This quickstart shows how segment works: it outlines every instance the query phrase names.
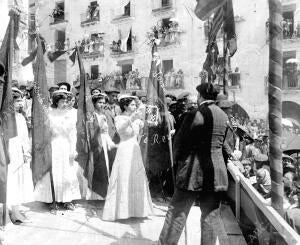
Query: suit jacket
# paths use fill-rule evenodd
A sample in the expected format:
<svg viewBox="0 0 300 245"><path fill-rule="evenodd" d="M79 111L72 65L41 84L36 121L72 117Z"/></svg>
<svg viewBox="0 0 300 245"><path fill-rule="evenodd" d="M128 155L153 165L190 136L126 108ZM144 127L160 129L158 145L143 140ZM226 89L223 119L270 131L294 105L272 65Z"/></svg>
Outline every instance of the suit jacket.
<svg viewBox="0 0 300 245"><path fill-rule="evenodd" d="M112 139L115 144L116 142L116 144L120 142L120 138L116 129L115 123L114 120L115 116L113 112L111 110L107 109L106 109L103 114L106 116L108 125L108 133L111 138Z"/></svg>
<svg viewBox="0 0 300 245"><path fill-rule="evenodd" d="M175 161L178 165L178 168L176 178L176 187L182 189L192 191L225 191L228 187L228 181L226 165L225 164L222 151L224 143L228 118L226 114L212 101L206 101L200 105L198 109L188 113L174 139L174 151Z"/></svg>

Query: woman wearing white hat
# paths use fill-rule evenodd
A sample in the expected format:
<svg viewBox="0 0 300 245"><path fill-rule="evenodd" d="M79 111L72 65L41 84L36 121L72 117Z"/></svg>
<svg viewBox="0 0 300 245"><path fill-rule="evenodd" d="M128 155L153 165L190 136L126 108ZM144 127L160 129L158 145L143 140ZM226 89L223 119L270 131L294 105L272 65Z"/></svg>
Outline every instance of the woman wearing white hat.
<svg viewBox="0 0 300 245"><path fill-rule="evenodd" d="M109 181L109 185L103 213L103 220L113 221L120 219L126 219L132 217L146 217L153 213L152 207L152 203L145 170L143 163L140 147L137 140L137 136L140 134L143 127L143 122L139 119L139 115L137 112L136 97L124 95L126 96L120 96L119 102L122 114L115 118L115 124L121 140L118 147L111 174Z"/></svg>

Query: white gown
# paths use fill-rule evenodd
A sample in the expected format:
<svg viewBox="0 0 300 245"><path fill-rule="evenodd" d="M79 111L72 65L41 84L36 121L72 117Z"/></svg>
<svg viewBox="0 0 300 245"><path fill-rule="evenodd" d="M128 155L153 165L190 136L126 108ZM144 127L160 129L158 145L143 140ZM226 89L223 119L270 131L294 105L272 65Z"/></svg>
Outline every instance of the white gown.
<svg viewBox="0 0 300 245"><path fill-rule="evenodd" d="M52 109L49 113L50 127L52 136L51 140L52 154L52 171L55 195L56 202L69 202L73 200L80 199L81 197L79 186L79 182L77 176L78 164L71 156L75 154L76 148L76 113L72 110L66 110ZM35 200L48 203L52 203L52 196L50 180L50 175L48 172L37 184L35 190Z"/></svg>
<svg viewBox="0 0 300 245"><path fill-rule="evenodd" d="M113 165L111 175L109 181L109 185L103 213L103 220L113 221L119 219L126 219L132 217L147 217L153 213L152 202L148 185L145 169L143 164L141 152L137 139L139 129L139 125L143 122L140 120L136 120L132 123L129 116L120 115L115 118L116 127L121 139Z"/></svg>
<svg viewBox="0 0 300 245"><path fill-rule="evenodd" d="M20 204L34 201L33 190L32 172L30 166L30 161L25 161L24 155L30 156L30 143L28 135L28 131L26 121L24 117L21 113L16 113L17 136L9 140L9 154L10 162L8 166L7 191L7 202L9 206L14 205L20 205Z"/></svg>

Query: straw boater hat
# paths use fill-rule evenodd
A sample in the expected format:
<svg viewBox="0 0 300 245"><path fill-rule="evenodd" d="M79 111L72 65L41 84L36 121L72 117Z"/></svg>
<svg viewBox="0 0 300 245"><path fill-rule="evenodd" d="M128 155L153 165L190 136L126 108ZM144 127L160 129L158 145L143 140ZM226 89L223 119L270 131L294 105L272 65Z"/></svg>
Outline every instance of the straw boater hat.
<svg viewBox="0 0 300 245"><path fill-rule="evenodd" d="M93 101L94 100L101 98L107 98L107 95L104 93L96 93L98 94L94 94L91 96Z"/></svg>
<svg viewBox="0 0 300 245"><path fill-rule="evenodd" d="M234 105L234 103L228 100L219 100L218 102L217 100L217 104L221 109L225 109L230 108Z"/></svg>
<svg viewBox="0 0 300 245"><path fill-rule="evenodd" d="M267 162L268 160L268 156L264 154L258 154L254 156L254 160L257 162Z"/></svg>
<svg viewBox="0 0 300 245"><path fill-rule="evenodd" d="M23 94L21 90L20 90L16 87L12 87L12 91L13 97L18 96L23 97Z"/></svg>
<svg viewBox="0 0 300 245"><path fill-rule="evenodd" d="M129 99L127 98L136 99L138 98L135 96L129 95L123 94L125 95L120 95L118 99L119 102L124 99Z"/></svg>
<svg viewBox="0 0 300 245"><path fill-rule="evenodd" d="M111 88L106 90L105 91L106 94L114 93L118 93L119 95L120 92L121 91L116 88Z"/></svg>

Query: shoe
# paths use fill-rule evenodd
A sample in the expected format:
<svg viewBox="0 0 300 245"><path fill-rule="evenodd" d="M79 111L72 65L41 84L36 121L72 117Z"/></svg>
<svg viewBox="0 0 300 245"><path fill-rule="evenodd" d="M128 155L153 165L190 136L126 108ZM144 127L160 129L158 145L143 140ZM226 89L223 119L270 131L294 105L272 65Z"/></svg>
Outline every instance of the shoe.
<svg viewBox="0 0 300 245"><path fill-rule="evenodd" d="M51 214L56 214L58 209L59 209L58 205L55 203L56 204L51 204L49 208Z"/></svg>
<svg viewBox="0 0 300 245"><path fill-rule="evenodd" d="M73 203L66 203L65 202L64 207L66 210L71 210L71 211L75 210L75 207Z"/></svg>

